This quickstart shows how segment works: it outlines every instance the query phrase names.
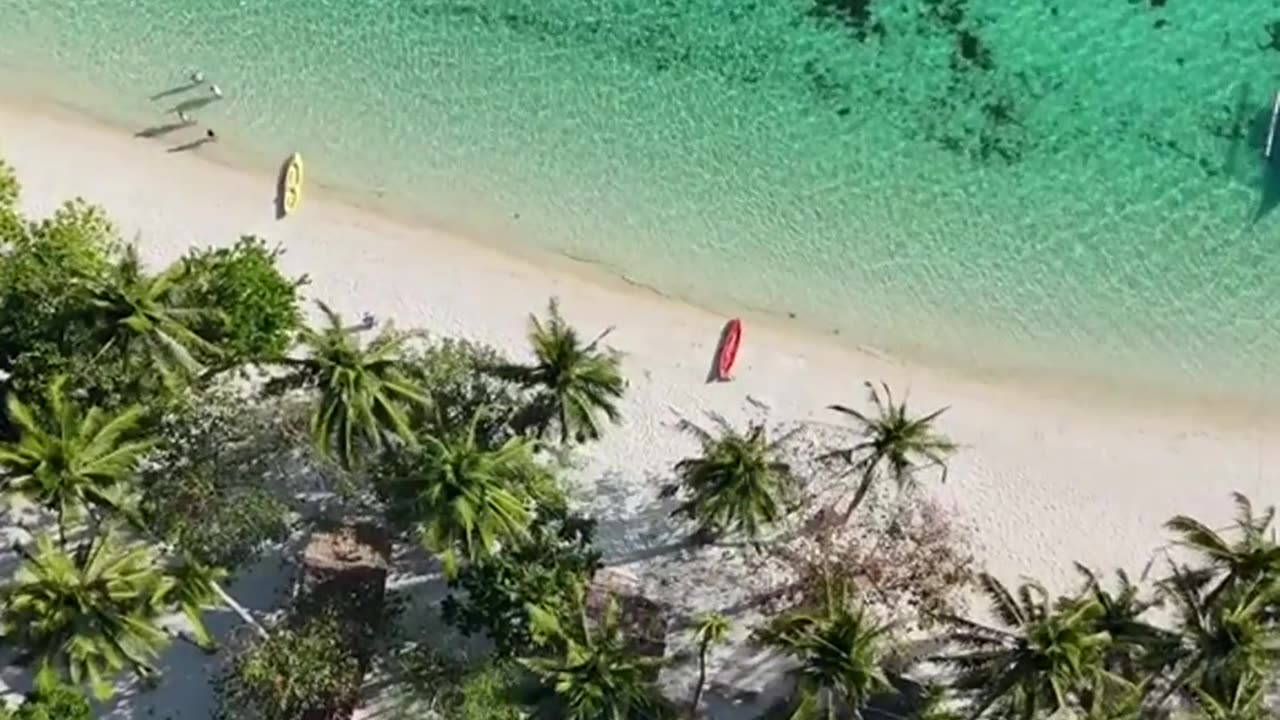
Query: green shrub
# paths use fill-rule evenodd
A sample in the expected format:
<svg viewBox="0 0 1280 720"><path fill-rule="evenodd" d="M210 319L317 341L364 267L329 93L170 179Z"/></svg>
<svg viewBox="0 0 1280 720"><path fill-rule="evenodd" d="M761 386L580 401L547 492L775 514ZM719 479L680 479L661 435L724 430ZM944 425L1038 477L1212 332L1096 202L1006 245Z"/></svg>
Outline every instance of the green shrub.
<svg viewBox="0 0 1280 720"><path fill-rule="evenodd" d="M291 511L282 485L291 469L287 461L293 448L287 433L282 431L279 405L258 404L230 390L208 390L191 397L183 408L166 416L156 430L159 444L139 478L142 491L140 507L145 521L155 532L173 542L200 562L233 569L253 559L264 546L287 538Z"/></svg>
<svg viewBox="0 0 1280 720"><path fill-rule="evenodd" d="M91 720L91 706L84 694L73 687L63 684L50 674L39 678L35 689L18 708L10 711L0 709L0 720Z"/></svg>
<svg viewBox="0 0 1280 720"><path fill-rule="evenodd" d="M217 344L232 361L259 360L278 357L288 349L302 320L299 305L300 288L309 281L305 276L290 280L283 275L277 264L283 250L270 248L262 239L245 235L232 247L207 249L190 253L186 259L191 273L188 282L186 302L191 306L218 309L219 316L208 320L196 329L199 334Z"/></svg>
<svg viewBox="0 0 1280 720"><path fill-rule="evenodd" d="M566 604L582 586L589 582L600 566L600 554L592 545L595 528L593 520L570 514L565 508L543 505L539 509L526 539L500 553L464 565L449 586L454 591L443 602L444 619L467 635L483 632L493 642L499 658L531 653L536 647L527 609L531 606L555 612Z"/></svg>
<svg viewBox="0 0 1280 720"><path fill-rule="evenodd" d="M524 720L527 716L522 704L517 701L514 690L517 683L514 672L509 666L489 663L469 672L463 679L460 689L460 697L454 717L458 720Z"/></svg>
<svg viewBox="0 0 1280 720"><path fill-rule="evenodd" d="M506 363L505 358L492 346L461 339L447 338L433 343L425 349L410 355L406 364L406 372L416 384L425 390L431 402L414 419L413 425L438 435L449 435L466 426L480 409L484 407L486 414L478 433L486 447L496 447L513 434L511 422L527 404L528 395L514 384L497 378L483 370Z"/></svg>
<svg viewBox="0 0 1280 720"><path fill-rule="evenodd" d="M329 614L303 619L298 625L275 628L266 640L256 640L233 657L224 674L218 680L218 705L214 716L220 720L297 720L306 713L341 707L356 697L362 678L358 659L343 637L336 619Z"/></svg>
<svg viewBox="0 0 1280 720"><path fill-rule="evenodd" d="M0 372L9 375L6 385L20 392L39 391L54 374L67 373L77 378L77 385L85 387L82 377L93 374L95 364L83 356L89 329L84 322L87 283L104 276L120 247L117 231L100 209L79 201L64 205L49 218L38 223L16 227L0 224L0 231L7 233L3 240L4 261L0 263ZM5 183L0 172L0 187Z"/></svg>

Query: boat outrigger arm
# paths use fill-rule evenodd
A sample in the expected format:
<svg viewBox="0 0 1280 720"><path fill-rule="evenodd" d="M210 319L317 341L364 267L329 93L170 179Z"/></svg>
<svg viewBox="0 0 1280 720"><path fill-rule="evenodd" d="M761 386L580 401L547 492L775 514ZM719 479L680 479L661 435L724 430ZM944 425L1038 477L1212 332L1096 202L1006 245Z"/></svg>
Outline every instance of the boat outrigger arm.
<svg viewBox="0 0 1280 720"><path fill-rule="evenodd" d="M1265 151L1265 158L1271 159L1276 136L1278 119L1280 119L1280 91L1278 91L1273 102L1273 111L1271 116Z"/></svg>

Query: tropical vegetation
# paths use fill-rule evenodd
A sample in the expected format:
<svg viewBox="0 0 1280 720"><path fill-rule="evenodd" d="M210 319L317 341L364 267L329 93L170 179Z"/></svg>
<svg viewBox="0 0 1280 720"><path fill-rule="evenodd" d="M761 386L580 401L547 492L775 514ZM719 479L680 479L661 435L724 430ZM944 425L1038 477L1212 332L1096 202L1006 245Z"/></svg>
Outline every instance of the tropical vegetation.
<svg viewBox="0 0 1280 720"><path fill-rule="evenodd" d="M431 710L407 718L611 720L700 717L714 704L713 658L737 664L736 627L790 670L777 717L1051 718L1273 718L1280 665L1280 557L1272 509L1235 494L1236 523L1224 529L1181 514L1165 525L1175 545L1139 576L1076 567L1084 582L1066 591L985 573L918 489L927 472L945 481L948 461L961 448L945 434L945 408L917 414L885 385L868 384L868 406L830 405L852 423L852 436L821 452L792 439L812 426L779 435L763 419L739 428L717 417L709 430L682 421L698 447L652 484L700 540L742 538L758 552L677 542L672 550L710 563L775 562L776 574L759 573L765 602L688 614L678 604L637 603L603 577L625 561L595 542L605 518L585 515L567 479L586 446L621 425L627 387L620 353L577 332L553 299L543 317L530 317L529 358L519 362L482 343L350 323L322 301L308 317L305 280L280 271L281 251L254 237L189 253L153 271L141 247L125 243L103 211L78 200L37 221L22 215L16 178L0 163L0 495L10 516L17 568L0 583L0 633L12 664L29 670L34 689L6 717L34 720L86 718L130 681L162 682L169 646L186 642L218 656L219 711L224 718L290 720L312 712L345 713L375 672L392 687L430 691ZM241 606L234 580L273 555L316 569L297 541L332 524L358 521L387 532L389 549L376 551L374 593L344 597L346 616L316 599L341 573L297 583L287 603L271 612ZM393 611L387 577L419 562L441 583L432 590L398 581L394 596L422 601L435 624L408 640L460 664L410 663L382 616ZM241 621L215 634L204 623L214 606L227 606ZM987 603L983 613L969 612L963 601L975 586ZM334 545L331 566L362 553ZM889 513L879 505L882 487L896 491Z"/></svg>

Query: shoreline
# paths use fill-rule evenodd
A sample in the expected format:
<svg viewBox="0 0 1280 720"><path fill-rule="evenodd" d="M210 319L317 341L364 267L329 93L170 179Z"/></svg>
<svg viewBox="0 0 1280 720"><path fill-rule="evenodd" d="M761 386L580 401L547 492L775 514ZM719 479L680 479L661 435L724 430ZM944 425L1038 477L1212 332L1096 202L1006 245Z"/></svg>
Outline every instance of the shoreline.
<svg viewBox="0 0 1280 720"><path fill-rule="evenodd" d="M761 328L788 337L803 346L820 346L829 351L874 360L911 373L924 373L939 381L980 387L986 392L1009 393L1015 398L1038 398L1118 412L1159 410L1162 417L1172 412L1186 419L1210 416L1215 424L1231 428L1247 428L1262 425L1280 428L1280 413L1267 398L1258 398L1246 385L1228 395L1210 390L1201 392L1164 382L1136 383L1126 378L1103 378L1092 372L1061 367L1049 372L1038 369L1010 369L947 364L926 356L905 356L861 343L834 330L821 330L783 312L751 307L724 312L628 277L624 271L602 262L523 245L495 229L492 239L464 233L428 212L413 212L381 200L385 190L346 188L314 180L308 183L307 199L342 206L345 211L375 217L404 231L428 233L433 241L494 254L529 271L550 273L557 281L584 282L614 293L628 294L725 320L736 315L749 323L751 335ZM39 93L26 83L22 89L0 87L0 114L41 118L120 136L144 147L158 149L159 142L134 136L135 130L123 125L121 120L78 104ZM250 153L222 139L214 147L183 154L240 175L265 187L274 187L273 163L253 161Z"/></svg>
<svg viewBox="0 0 1280 720"><path fill-rule="evenodd" d="M1263 437L1276 427L1269 418L1219 409L1137 405L1112 396L1101 402L1054 388L995 383L950 374L764 322L756 324L750 315L735 382L706 384L705 375L725 317L615 281L611 283L527 261L486 245L361 210L326 192L310 192L299 215L277 222L272 212L274 180L194 154L168 155L157 146L80 118L6 107L0 108L0 152L16 167L27 209L39 217L76 195L105 207L126 238L139 237L144 259L151 263L171 262L193 245L226 244L245 233L284 246L283 270L312 278L305 292L352 316L369 310L400 325L485 341L508 353L524 354L527 314L542 311L549 296L559 296L567 319L587 333L616 324L611 343L623 352L633 397L623 409L628 422L600 447L596 461L643 458L641 464L667 469L689 445L685 439L666 439L674 408L691 418L712 410L735 421L758 414L763 403L772 422L837 422L823 407L833 402L862 403L864 380L885 381L918 412L950 405L943 428L964 446L952 477L963 477L966 464L985 481L995 481L997 497L963 497L972 489L954 481L937 489L969 516L997 518L1014 494L1030 492L1042 507L1060 507L1064 493L1080 502L1063 520L1121 512L1129 527L1118 534L1159 534L1159 524L1174 513L1203 508L1226 519L1231 489L1253 494L1258 505L1278 500L1264 493L1263 467L1280 465L1280 449L1263 446ZM1203 472L1161 491L1158 478L1134 477L1120 461L1127 457L1156 475L1181 476L1203 463ZM983 544L997 546L1028 534L1048 539L1043 529L1011 528L999 519L997 532L981 531ZM1105 499L1112 489L1130 493L1145 487L1161 496L1117 504ZM1130 541L1122 554L1147 553L1154 543ZM1092 487L1092 500L1078 495L1081 483ZM1060 452L1059 466L1041 467ZM1015 477L1030 487L1008 487Z"/></svg>
<svg viewBox="0 0 1280 720"><path fill-rule="evenodd" d="M1175 514L1189 513L1213 527L1225 526L1232 516L1231 491L1244 492L1258 508L1280 502L1280 445L1265 442L1277 425L1217 408L1208 414L1172 405L1139 405L1108 395L1103 402L1053 389L967 379L804 334L796 328L755 321L750 315L734 383L705 383L724 316L630 286L530 261L466 239L361 210L330 191L309 192L298 215L274 220L274 179L191 153L167 154L162 147L76 115L13 106L0 104L0 154L18 171L24 210L40 218L77 195L105 208L125 239L137 238L142 256L152 267L175 260L192 246L225 245L248 233L283 247L282 271L312 280L302 291L352 318L369 311L398 325L485 342L516 358L526 357L526 319L557 295L566 320L588 335L615 324L608 343L622 352L628 389L621 406L624 422L577 456L565 479L577 504L598 521L596 543L609 566L639 578L644 591L690 615L730 606L752 580L714 549L673 554L661 551L688 530L670 518L673 502L658 495L675 462L697 451L697 441L674 428L679 415L700 422L708 412L721 415L736 426L765 417L772 424L839 424L826 405L837 402L863 407L863 380L884 381L919 414L949 405L937 428L962 446L951 462L946 484L922 477L922 489L971 531L976 565L1009 582L1032 576L1052 592L1078 588L1073 561L1104 572L1121 567L1136 576L1169 537L1160 526ZM139 706L195 708L210 691L199 669L213 662L184 646L173 650L177 671L157 693L139 697ZM769 679L743 648L727 649L711 681L751 690ZM256 611L273 607L281 573L276 566L242 579ZM138 717L127 707L109 717Z"/></svg>

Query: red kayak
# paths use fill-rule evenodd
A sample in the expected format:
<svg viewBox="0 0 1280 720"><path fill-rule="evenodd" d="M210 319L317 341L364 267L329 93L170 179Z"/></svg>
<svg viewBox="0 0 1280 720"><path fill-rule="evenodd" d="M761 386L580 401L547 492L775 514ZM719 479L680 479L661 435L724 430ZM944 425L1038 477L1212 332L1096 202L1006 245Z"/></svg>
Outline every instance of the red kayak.
<svg viewBox="0 0 1280 720"><path fill-rule="evenodd" d="M742 334L742 323L739 318L734 318L725 325L722 335L717 356L717 379L721 381L729 380L737 356Z"/></svg>

